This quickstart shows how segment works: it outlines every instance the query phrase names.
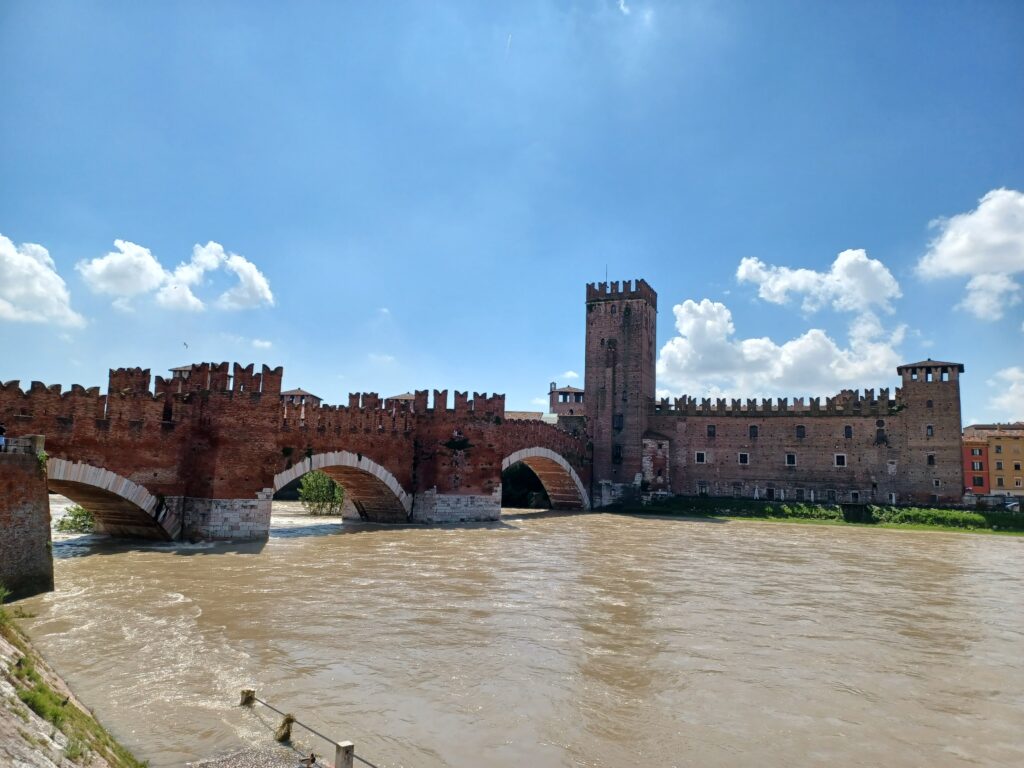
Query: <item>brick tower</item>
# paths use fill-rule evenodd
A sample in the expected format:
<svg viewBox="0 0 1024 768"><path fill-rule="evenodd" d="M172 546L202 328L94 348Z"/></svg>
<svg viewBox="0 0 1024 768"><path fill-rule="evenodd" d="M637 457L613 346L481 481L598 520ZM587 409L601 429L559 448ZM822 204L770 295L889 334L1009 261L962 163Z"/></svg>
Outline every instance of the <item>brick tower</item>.
<svg viewBox="0 0 1024 768"><path fill-rule="evenodd" d="M585 401L589 433L593 446L593 486L592 499L595 506L607 504L634 485L642 470L642 439L647 427L649 408L655 396L655 355L657 294L643 279L634 281L588 284L586 291Z"/></svg>
<svg viewBox="0 0 1024 768"><path fill-rule="evenodd" d="M964 490L961 449L962 431L959 374L964 371L964 364L929 360L899 366L897 370L902 380L899 402L904 408L902 412L906 452L901 470L905 479L919 487L929 488L932 501L960 498Z"/></svg>

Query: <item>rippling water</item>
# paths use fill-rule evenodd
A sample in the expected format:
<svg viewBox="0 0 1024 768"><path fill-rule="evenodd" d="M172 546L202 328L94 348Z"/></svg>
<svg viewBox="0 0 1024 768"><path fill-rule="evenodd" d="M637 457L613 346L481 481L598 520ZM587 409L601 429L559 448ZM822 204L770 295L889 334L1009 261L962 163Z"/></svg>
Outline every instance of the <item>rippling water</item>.
<svg viewBox="0 0 1024 768"><path fill-rule="evenodd" d="M355 741L358 753L382 766L567 766L1024 765L1024 538L760 523L687 521L601 515L511 517L500 523L437 528L372 528L277 514L266 545L128 546L65 538L55 544L57 592L25 601L39 615L27 627L40 648L110 728L152 766L176 765L268 739L267 720L235 706L241 688L253 685L271 702L330 734Z"/></svg>

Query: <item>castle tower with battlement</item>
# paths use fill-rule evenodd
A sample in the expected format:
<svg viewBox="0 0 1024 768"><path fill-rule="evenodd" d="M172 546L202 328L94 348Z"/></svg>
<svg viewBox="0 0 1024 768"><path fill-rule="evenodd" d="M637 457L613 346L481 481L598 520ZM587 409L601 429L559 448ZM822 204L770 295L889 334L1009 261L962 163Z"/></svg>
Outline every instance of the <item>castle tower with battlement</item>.
<svg viewBox="0 0 1024 768"><path fill-rule="evenodd" d="M608 503L617 497L623 487L633 486L642 471L642 439L648 428L648 416L653 406L655 393L655 357L657 293L643 280L588 284L586 294L585 401L589 436L593 446L593 470L595 503Z"/></svg>

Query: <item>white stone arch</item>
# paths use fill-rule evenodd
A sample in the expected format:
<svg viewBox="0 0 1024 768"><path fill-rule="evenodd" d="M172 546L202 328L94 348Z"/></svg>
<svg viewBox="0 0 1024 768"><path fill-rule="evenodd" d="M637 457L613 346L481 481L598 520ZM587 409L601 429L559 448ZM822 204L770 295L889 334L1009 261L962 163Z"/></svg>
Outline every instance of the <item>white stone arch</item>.
<svg viewBox="0 0 1024 768"><path fill-rule="evenodd" d="M532 447L516 451L505 458L502 462L502 473L514 464L522 462L536 471L529 461L533 459L537 459L544 463L553 462L565 472L571 480L581 500L583 509L591 510L591 505L589 495L584 485L572 465L559 454L547 448L541 447Z"/></svg>
<svg viewBox="0 0 1024 768"><path fill-rule="evenodd" d="M407 514L412 510L412 496L407 493L391 472L368 457L345 451L316 454L275 475L273 489L275 493L288 484L310 471L323 470L333 467L347 467L364 471L378 479L396 496Z"/></svg>
<svg viewBox="0 0 1024 768"><path fill-rule="evenodd" d="M75 488L88 489L112 496L145 513L172 540L179 537L181 530L181 516L142 486L120 475L100 467L58 458L48 458L47 463L47 483L58 491L67 491L73 500ZM97 519L101 526L103 519Z"/></svg>

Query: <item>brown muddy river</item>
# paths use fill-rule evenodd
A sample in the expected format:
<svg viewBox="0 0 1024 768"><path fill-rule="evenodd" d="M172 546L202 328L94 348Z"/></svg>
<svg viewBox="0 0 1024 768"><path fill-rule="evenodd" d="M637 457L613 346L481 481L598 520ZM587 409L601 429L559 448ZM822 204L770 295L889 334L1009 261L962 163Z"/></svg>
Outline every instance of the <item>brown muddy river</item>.
<svg viewBox="0 0 1024 768"><path fill-rule="evenodd" d="M37 645L111 730L154 767L178 765L270 739L258 715L235 706L244 686L336 738L354 740L357 753L379 766L528 767L569 766L1024 766L1024 538L780 524L643 519L605 515L511 517L501 523L456 527L380 529L300 517L275 504L274 530L266 545L133 546L60 541L55 544L57 592L24 602L39 617L26 623Z"/></svg>

